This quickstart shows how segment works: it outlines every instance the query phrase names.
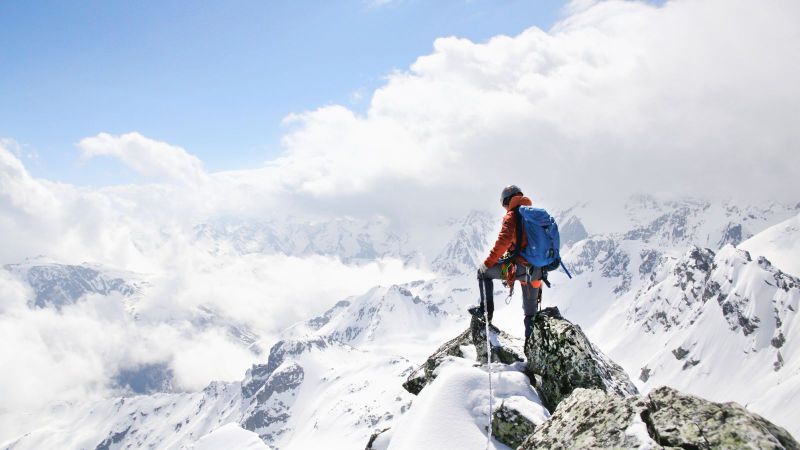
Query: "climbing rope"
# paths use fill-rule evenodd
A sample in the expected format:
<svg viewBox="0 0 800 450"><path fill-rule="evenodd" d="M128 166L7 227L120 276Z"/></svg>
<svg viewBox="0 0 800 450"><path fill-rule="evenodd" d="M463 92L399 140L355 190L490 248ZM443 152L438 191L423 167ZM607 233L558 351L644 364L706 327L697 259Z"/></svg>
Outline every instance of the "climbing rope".
<svg viewBox="0 0 800 450"><path fill-rule="evenodd" d="M484 307L485 335L487 355L487 360L489 383L489 403L488 426L488 432L486 445L486 449L489 450L492 437L492 423L493 401L492 376L491 353L490 337L489 334L490 330L488 316L488 305L485 301L485 297L483 279L479 277L479 287L481 299L481 302Z"/></svg>

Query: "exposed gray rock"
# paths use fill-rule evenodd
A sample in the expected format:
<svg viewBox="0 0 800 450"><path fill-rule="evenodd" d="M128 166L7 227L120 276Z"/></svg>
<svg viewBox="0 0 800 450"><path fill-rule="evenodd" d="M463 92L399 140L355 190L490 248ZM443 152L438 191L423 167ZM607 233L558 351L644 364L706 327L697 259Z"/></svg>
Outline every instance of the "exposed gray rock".
<svg viewBox="0 0 800 450"><path fill-rule="evenodd" d="M380 430L376 430L371 436L366 446L365 450L382 450L385 446L381 446L382 442L380 442L385 435L386 432L390 430L390 428L385 428Z"/></svg>
<svg viewBox="0 0 800 450"><path fill-rule="evenodd" d="M96 450L109 450L116 444L120 443L124 439L131 429L131 426L129 426L122 431L116 432L112 432L107 438L97 445Z"/></svg>
<svg viewBox="0 0 800 450"><path fill-rule="evenodd" d="M661 445L674 447L707 449L718 448L757 449L796 449L800 448L796 440L784 429L775 425L758 415L748 411L737 403L715 403L694 396L683 394L669 387L661 387L648 394L647 412L642 416L648 426L649 434Z"/></svg>
<svg viewBox="0 0 800 450"><path fill-rule="evenodd" d="M743 232L741 223L737 223L729 222L726 227L723 231L720 239L717 244L717 248L721 248L728 244L735 246L739 245L743 240Z"/></svg>
<svg viewBox="0 0 800 450"><path fill-rule="evenodd" d="M641 370L639 378L642 382L647 382L649 379L651 375L652 370L646 366L641 368Z"/></svg>
<svg viewBox="0 0 800 450"><path fill-rule="evenodd" d="M403 386L410 393L416 395L428 384L435 378L435 370L448 356L457 357L465 357L461 347L473 344L472 343L471 329L468 329L455 338L447 342L440 347L420 366L410 374Z"/></svg>
<svg viewBox="0 0 800 450"><path fill-rule="evenodd" d="M511 364L524 361L524 354L523 341L502 331L490 323L489 329L492 358L492 362L501 362L505 364ZM486 350L486 330L484 318L473 317L470 324L470 332L472 340L477 352L477 360L482 363L486 363L487 359Z"/></svg>
<svg viewBox="0 0 800 450"><path fill-rule="evenodd" d="M267 364L262 364L254 365L247 371L245 379L242 383L242 392L245 397L252 397L256 392L262 388L272 374L288 357L299 355L313 348L325 349L329 344L323 339L314 339L312 340L293 340L279 341L271 348Z"/></svg>
<svg viewBox="0 0 800 450"><path fill-rule="evenodd" d="M621 245L619 241L612 237L592 237L579 242L575 245L571 259L567 264L571 273L575 275L593 271L600 273L605 278L619 279L619 283L614 289L614 294L621 294L629 290L632 282L632 275L629 270L630 262L630 257Z"/></svg>
<svg viewBox="0 0 800 450"><path fill-rule="evenodd" d="M672 352L676 359L681 360L685 358L689 353L689 351L679 346L675 349Z"/></svg>
<svg viewBox="0 0 800 450"><path fill-rule="evenodd" d="M630 396L625 398L607 394L599 390L578 388L560 404L548 421L536 428L533 434L528 436L520 448L526 450L537 448L568 448L573 449L596 448L742 449L798 449L798 444L788 432L735 403L716 403L681 393L669 387L660 387L646 396Z"/></svg>
<svg viewBox="0 0 800 450"><path fill-rule="evenodd" d="M436 377L436 369L449 358L462 358L466 357L462 348L474 346L477 354L477 362L486 363L486 341L485 322L482 318L473 317L469 328L437 349L424 363L410 374L403 386L409 392L416 395ZM492 361L507 364L524 361L522 340L510 335L490 324L490 340L492 351Z"/></svg>
<svg viewBox="0 0 800 450"><path fill-rule="evenodd" d="M267 364L254 365L247 373L241 387L242 394L246 405L241 421L243 427L258 434L260 438L266 442L273 442L287 430L286 425L290 417L291 408L298 388L302 385L305 375L303 368L291 358L316 348L325 348L330 344L321 338L310 340L294 340L280 341L272 347Z"/></svg>
<svg viewBox="0 0 800 450"><path fill-rule="evenodd" d="M564 220L559 219L560 240L562 247L567 246L567 247L588 237L588 233L580 219L576 215L572 215Z"/></svg>
<svg viewBox="0 0 800 450"><path fill-rule="evenodd" d="M671 243L680 241L693 233L688 217L696 212L695 205L680 206L669 212L658 217L649 223L635 228L625 234L624 239L629 240L640 240L646 242L656 242Z"/></svg>
<svg viewBox="0 0 800 450"><path fill-rule="evenodd" d="M494 215L485 211L472 210L464 220L456 224L458 228L453 237L434 260L431 265L434 270L445 275L455 275L473 272L482 259L486 247L490 244L487 238L492 232L497 219Z"/></svg>
<svg viewBox="0 0 800 450"><path fill-rule="evenodd" d="M64 306L75 303L87 294L93 294L108 295L112 293L118 293L127 297L133 296L141 291L142 287L141 283L131 282L102 272L94 268L81 265L69 265L51 263L39 265L14 264L3 267L25 279L33 289L35 297L29 302L30 306L39 308L52 307L60 310Z"/></svg>
<svg viewBox="0 0 800 450"><path fill-rule="evenodd" d="M532 338L527 344L525 351L528 360L527 369L535 382L535 386L545 405L551 411L576 388L599 389L612 395L623 396L639 393L622 368L611 360L589 341L580 328L563 318L556 307L543 309L535 318Z"/></svg>
<svg viewBox="0 0 800 450"><path fill-rule="evenodd" d="M606 394L602 390L577 388L568 398L561 402L550 419L536 429L520 447L524 450L537 448L556 449L618 448L634 448L656 444L648 437L646 426L641 419L641 413L646 410L646 402L637 396L625 398Z"/></svg>
<svg viewBox="0 0 800 450"><path fill-rule="evenodd" d="M512 448L517 448L535 429L535 424L514 408L510 407L503 403L500 407L495 410L493 414L492 427L492 435L500 442Z"/></svg>

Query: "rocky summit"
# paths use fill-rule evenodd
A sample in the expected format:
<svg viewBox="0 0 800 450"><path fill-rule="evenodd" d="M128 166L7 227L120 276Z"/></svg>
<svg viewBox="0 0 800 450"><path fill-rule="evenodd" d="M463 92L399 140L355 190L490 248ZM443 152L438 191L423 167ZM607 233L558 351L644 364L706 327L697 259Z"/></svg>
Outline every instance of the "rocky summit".
<svg viewBox="0 0 800 450"><path fill-rule="evenodd" d="M489 338L492 348L493 366L501 371L524 371L543 404L553 414L544 420L532 420L529 407L513 398L502 399L492 409L492 436L499 442L511 448L525 450L543 448L552 449L627 448L659 449L800 449L796 440L784 429L734 403L715 403L665 386L655 389L646 395L640 395L624 370L593 345L579 327L565 319L556 308L547 308L539 313L535 319L533 336L524 346L525 363L521 362L521 341L491 325ZM486 364L486 339L485 324L481 318L473 318L469 328L442 346L411 374L403 387L417 395L455 360L471 360L474 366ZM375 445L387 430L376 430L367 448L377 450L391 447L391 440L387 438L385 444Z"/></svg>
<svg viewBox="0 0 800 450"><path fill-rule="evenodd" d="M525 352L528 359L527 368L544 403L551 411L576 388L594 388L613 395L622 396L637 394L637 390L623 369L600 351L596 346L591 343L579 327L563 318L557 307L543 309L535 318L533 333L525 348Z"/></svg>
<svg viewBox="0 0 800 450"><path fill-rule="evenodd" d="M479 362L485 363L487 359L486 352L486 338L485 323L481 318L473 317L469 328L459 335L441 346L420 366L411 373L403 386L409 392L416 395L428 384L436 378L437 370L442 364L455 358L466 358L470 356ZM490 324L490 342L492 349L492 361L507 364L524 361L522 340L507 333Z"/></svg>
<svg viewBox="0 0 800 450"><path fill-rule="evenodd" d="M669 387L659 387L646 396L631 396L624 398L595 389L578 388L560 404L550 419L532 433L519 448L525 450L540 448L555 449L562 448L649 448L688 449L799 449L798 444L788 432L735 403L716 403L681 393Z"/></svg>

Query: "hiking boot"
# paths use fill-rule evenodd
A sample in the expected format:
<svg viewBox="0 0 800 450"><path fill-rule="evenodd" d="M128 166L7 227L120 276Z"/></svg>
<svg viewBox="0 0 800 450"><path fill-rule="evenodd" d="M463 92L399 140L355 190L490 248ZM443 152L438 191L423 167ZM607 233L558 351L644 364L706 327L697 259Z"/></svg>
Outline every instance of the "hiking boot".
<svg viewBox="0 0 800 450"><path fill-rule="evenodd" d="M473 316L483 319L484 317L484 313L485 313L483 305L477 305L469 308L468 307L468 312ZM489 323L490 321L490 324L492 320L492 316L491 312L488 316Z"/></svg>

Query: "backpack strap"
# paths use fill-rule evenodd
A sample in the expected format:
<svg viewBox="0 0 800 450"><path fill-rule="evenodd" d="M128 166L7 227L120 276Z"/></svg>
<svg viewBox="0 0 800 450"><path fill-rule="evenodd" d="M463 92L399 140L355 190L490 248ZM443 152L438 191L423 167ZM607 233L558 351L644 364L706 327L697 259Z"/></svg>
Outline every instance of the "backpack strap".
<svg viewBox="0 0 800 450"><path fill-rule="evenodd" d="M521 251L522 234L524 230L523 227L523 223L521 215L519 212L519 206L518 206L511 210L514 214L515 226L515 247L513 251L508 253L506 257L499 259L498 263L505 264L506 262L513 261L518 256Z"/></svg>

